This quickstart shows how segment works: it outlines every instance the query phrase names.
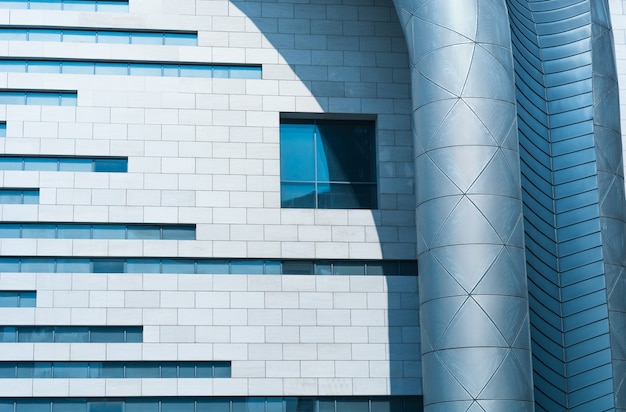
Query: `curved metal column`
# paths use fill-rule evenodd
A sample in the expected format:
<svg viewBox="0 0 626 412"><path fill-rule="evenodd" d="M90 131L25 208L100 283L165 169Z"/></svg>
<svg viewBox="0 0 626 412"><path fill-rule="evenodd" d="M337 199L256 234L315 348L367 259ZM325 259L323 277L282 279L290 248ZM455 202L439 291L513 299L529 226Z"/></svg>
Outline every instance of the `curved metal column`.
<svg viewBox="0 0 626 412"><path fill-rule="evenodd" d="M625 204L621 152L617 84L607 2L603 0L546 0L542 1L508 0L517 82L520 150L526 238L527 271L529 283L531 329L536 409L543 411L623 410L626 391L624 384L626 357L624 286Z"/></svg>
<svg viewBox="0 0 626 412"><path fill-rule="evenodd" d="M529 411L533 409L532 380L518 147L513 66L507 10L504 0L394 0L405 34L411 60L417 178L417 214L424 402L427 411Z"/></svg>

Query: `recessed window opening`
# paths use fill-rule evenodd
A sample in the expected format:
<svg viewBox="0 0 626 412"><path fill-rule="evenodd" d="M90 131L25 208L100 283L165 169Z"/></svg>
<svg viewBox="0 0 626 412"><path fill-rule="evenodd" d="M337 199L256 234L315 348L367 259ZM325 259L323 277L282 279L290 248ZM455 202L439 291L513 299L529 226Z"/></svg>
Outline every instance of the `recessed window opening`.
<svg viewBox="0 0 626 412"><path fill-rule="evenodd" d="M65 42L133 44L154 45L197 46L197 32L150 31L146 30L137 31L133 30L94 29L82 28L53 28L6 26L0 26L0 40L17 41L42 41Z"/></svg>
<svg viewBox="0 0 626 412"><path fill-rule="evenodd" d="M280 128L281 206L285 208L359 209L375 209L377 205L376 151L375 130L375 121L367 119L340 120L327 118L300 119L282 116Z"/></svg>

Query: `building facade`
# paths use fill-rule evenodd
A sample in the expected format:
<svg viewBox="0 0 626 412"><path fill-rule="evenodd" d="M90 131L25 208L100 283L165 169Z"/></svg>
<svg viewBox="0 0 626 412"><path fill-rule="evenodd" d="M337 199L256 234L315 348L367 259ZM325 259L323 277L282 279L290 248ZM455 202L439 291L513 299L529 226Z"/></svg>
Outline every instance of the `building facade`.
<svg viewBox="0 0 626 412"><path fill-rule="evenodd" d="M626 410L626 278L624 274L625 210L618 76L624 75L626 12L621 1L527 0L434 1L412 0L253 1L249 0L0 0L0 408L0 412L226 412L575 411Z"/></svg>

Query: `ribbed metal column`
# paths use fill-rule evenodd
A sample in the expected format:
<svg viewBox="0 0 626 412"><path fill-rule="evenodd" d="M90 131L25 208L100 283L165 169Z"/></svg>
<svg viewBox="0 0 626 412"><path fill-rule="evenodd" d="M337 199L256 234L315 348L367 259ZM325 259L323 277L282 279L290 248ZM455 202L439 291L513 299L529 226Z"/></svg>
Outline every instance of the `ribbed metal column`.
<svg viewBox="0 0 626 412"><path fill-rule="evenodd" d="M424 402L427 411L529 411L533 409L532 379L524 248L513 64L507 10L504 0L394 0L405 34L412 64L412 91L414 118L419 269Z"/></svg>

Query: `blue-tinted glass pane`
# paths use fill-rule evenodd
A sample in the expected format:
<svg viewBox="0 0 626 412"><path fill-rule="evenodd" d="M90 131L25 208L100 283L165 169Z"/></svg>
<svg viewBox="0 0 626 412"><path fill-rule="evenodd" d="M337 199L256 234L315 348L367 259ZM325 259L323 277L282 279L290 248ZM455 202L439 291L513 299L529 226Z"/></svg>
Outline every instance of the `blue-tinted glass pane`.
<svg viewBox="0 0 626 412"><path fill-rule="evenodd" d="M50 412L51 408L51 401L47 400L25 399L21 399L16 401L16 407L15 412Z"/></svg>
<svg viewBox="0 0 626 412"><path fill-rule="evenodd" d="M166 227L168 226L162 228L162 239L185 240L195 240L195 236L196 232L195 227Z"/></svg>
<svg viewBox="0 0 626 412"><path fill-rule="evenodd" d="M17 329L14 327L0 327L0 342L16 342L17 340Z"/></svg>
<svg viewBox="0 0 626 412"><path fill-rule="evenodd" d="M55 262L53 258L21 258L21 266L20 268L21 272L31 272L54 273L55 271Z"/></svg>
<svg viewBox="0 0 626 412"><path fill-rule="evenodd" d="M392 399L371 399L371 412L404 412L403 404L402 399L396 399L390 398ZM415 409L415 412L419 412L419 409ZM414 410L410 409L412 411Z"/></svg>
<svg viewBox="0 0 626 412"><path fill-rule="evenodd" d="M6 129L7 127L6 122L0 122L0 137L6 137Z"/></svg>
<svg viewBox="0 0 626 412"><path fill-rule="evenodd" d="M76 158L61 158L59 161L59 170L62 171L90 172L92 171L92 159Z"/></svg>
<svg viewBox="0 0 626 412"><path fill-rule="evenodd" d="M214 261L198 261L196 267L197 273L202 274L229 274L230 270L229 265L227 261L221 261L218 260Z"/></svg>
<svg viewBox="0 0 626 412"><path fill-rule="evenodd" d="M26 30L22 29L0 29L0 40L18 40L23 41L27 40L27 35ZM6 2L2 1L4 2L0 2L0 8L4 8Z"/></svg>
<svg viewBox="0 0 626 412"><path fill-rule="evenodd" d="M154 401L138 399L128 399L126 402L125 412L159 412L159 405L158 401Z"/></svg>
<svg viewBox="0 0 626 412"><path fill-rule="evenodd" d="M89 401L88 404L88 412L124 412L124 402L117 402L105 401L101 402L97 401Z"/></svg>
<svg viewBox="0 0 626 412"><path fill-rule="evenodd" d="M212 71L211 67L203 66L193 66L188 65L180 67L180 77L193 77L208 78L212 77Z"/></svg>
<svg viewBox="0 0 626 412"><path fill-rule="evenodd" d="M305 398L285 398L285 412L315 412L315 399Z"/></svg>
<svg viewBox="0 0 626 412"><path fill-rule="evenodd" d="M127 263L126 268L127 273L161 273L161 265L159 259L128 259Z"/></svg>
<svg viewBox="0 0 626 412"><path fill-rule="evenodd" d="M196 371L195 364L190 362L185 363L185 362L181 363L180 362L178 369L178 373L180 378L189 378L202 377L200 376L196 376Z"/></svg>
<svg viewBox="0 0 626 412"><path fill-rule="evenodd" d="M213 364L211 363L200 363L197 365L196 376L198 378L213 378Z"/></svg>
<svg viewBox="0 0 626 412"><path fill-rule="evenodd" d="M24 191L23 192L23 203L26 204L37 204L39 201L39 190L26 190Z"/></svg>
<svg viewBox="0 0 626 412"><path fill-rule="evenodd" d="M0 61L0 71L7 72L13 72L24 73L27 69L27 64L23 61L5 60L7 61ZM20 103L14 103L17 104L22 104Z"/></svg>
<svg viewBox="0 0 626 412"><path fill-rule="evenodd" d="M0 204L23 204L23 192L19 190L0 190Z"/></svg>
<svg viewBox="0 0 626 412"><path fill-rule="evenodd" d="M237 260L231 262L231 274L264 274L264 261L261 260L257 261L249 261L251 260L243 261L235 261Z"/></svg>
<svg viewBox="0 0 626 412"><path fill-rule="evenodd" d="M336 401L337 409L343 412L369 412L369 404L368 400L364 399L339 399Z"/></svg>
<svg viewBox="0 0 626 412"><path fill-rule="evenodd" d="M28 7L28 3L24 0L4 0L0 1L0 8L7 9L25 9Z"/></svg>
<svg viewBox="0 0 626 412"><path fill-rule="evenodd" d="M22 105L26 104L26 94L23 92L0 92L0 104L15 105Z"/></svg>
<svg viewBox="0 0 626 412"><path fill-rule="evenodd" d="M95 66L95 73L99 75L128 75L128 64L122 63L109 63L97 62Z"/></svg>
<svg viewBox="0 0 626 412"><path fill-rule="evenodd" d="M20 224L0 224L0 238L20 238ZM4 193L0 192L0 203L4 203L3 198Z"/></svg>
<svg viewBox="0 0 626 412"><path fill-rule="evenodd" d="M87 412L87 404L85 401L77 399L78 400L67 400L55 399L52 403L52 412Z"/></svg>
<svg viewBox="0 0 626 412"><path fill-rule="evenodd" d="M33 362L19 362L17 370L17 377L20 378L34 378L35 374L35 363Z"/></svg>
<svg viewBox="0 0 626 412"><path fill-rule="evenodd" d="M230 78L247 79L262 79L262 73L259 68L251 67L230 67Z"/></svg>
<svg viewBox="0 0 626 412"><path fill-rule="evenodd" d="M163 65L163 76L170 77L179 77L180 73L180 69L178 65Z"/></svg>
<svg viewBox="0 0 626 412"><path fill-rule="evenodd" d="M7 363L0 363L0 378L16 378L17 376L17 371L15 363L9 362Z"/></svg>
<svg viewBox="0 0 626 412"><path fill-rule="evenodd" d="M88 378L88 362L54 362L54 378Z"/></svg>
<svg viewBox="0 0 626 412"><path fill-rule="evenodd" d="M52 224L41 224L29 225L27 224L22 227L22 238L56 238L56 225Z"/></svg>
<svg viewBox="0 0 626 412"><path fill-rule="evenodd" d="M1 293L0 291L0 307L18 307L19 299L19 292L2 291Z"/></svg>
<svg viewBox="0 0 626 412"><path fill-rule="evenodd" d="M128 239L160 239L161 236L160 227L155 225L129 225L127 231L127 235Z"/></svg>
<svg viewBox="0 0 626 412"><path fill-rule="evenodd" d="M55 342L89 342L89 327L64 327L62 328L58 328L55 332Z"/></svg>
<svg viewBox="0 0 626 412"><path fill-rule="evenodd" d="M308 124L282 124L280 127L280 139L281 181L307 181L312 182L315 178L315 166L313 153L315 153L314 142L315 126Z"/></svg>
<svg viewBox="0 0 626 412"><path fill-rule="evenodd" d="M72 30L65 30L63 34L63 41L66 42L96 43L96 37L93 32L86 31ZM77 6L81 5L77 2L72 4L66 4L64 9L68 9L68 6L73 8L75 4ZM94 6L91 6L92 11ZM92 68L94 63L91 63Z"/></svg>
<svg viewBox="0 0 626 412"><path fill-rule="evenodd" d="M94 159L94 172L127 172L127 163L128 163L126 159Z"/></svg>
<svg viewBox="0 0 626 412"><path fill-rule="evenodd" d="M176 364L162 364L161 367L161 377L164 378L177 378L178 376L178 369Z"/></svg>
<svg viewBox="0 0 626 412"><path fill-rule="evenodd" d="M214 66L213 69L212 73L212 77L217 78L228 78L230 74L230 71L228 66Z"/></svg>
<svg viewBox="0 0 626 412"><path fill-rule="evenodd" d="M59 62L55 62L39 61L37 62L31 61L27 63L27 72L32 73L60 73L61 66Z"/></svg>
<svg viewBox="0 0 626 412"><path fill-rule="evenodd" d="M217 378L230 378L231 376L231 364L228 362L215 362L214 365L214 377Z"/></svg>
<svg viewBox="0 0 626 412"><path fill-rule="evenodd" d="M281 398L267 398L266 401L266 408L267 406L266 412L284 412L283 409L283 399Z"/></svg>
<svg viewBox="0 0 626 412"><path fill-rule="evenodd" d="M71 224L58 224L57 227L57 237L60 239L91 239L91 225Z"/></svg>
<svg viewBox="0 0 626 412"><path fill-rule="evenodd" d="M24 158L24 170L52 171L58 171L58 159L54 158Z"/></svg>
<svg viewBox="0 0 626 412"><path fill-rule="evenodd" d="M129 33L121 32L116 32L100 31L97 35L97 43L109 43L126 44L130 44L130 37Z"/></svg>
<svg viewBox="0 0 626 412"><path fill-rule="evenodd" d="M365 267L364 263L341 262L337 262L333 264L333 273L336 275L365 275Z"/></svg>
<svg viewBox="0 0 626 412"><path fill-rule="evenodd" d="M197 412L230 412L230 402L225 399L208 399L199 399L197 403Z"/></svg>
<svg viewBox="0 0 626 412"><path fill-rule="evenodd" d="M125 341L124 332L124 328L92 328L90 336L90 342L97 343L105 343L114 342L121 343Z"/></svg>
<svg viewBox="0 0 626 412"><path fill-rule="evenodd" d="M140 363L131 363L127 364L126 369L126 378L160 378L159 365L155 362L142 362Z"/></svg>
<svg viewBox="0 0 626 412"><path fill-rule="evenodd" d="M158 77L162 76L162 65L154 64L130 64L130 75L154 76Z"/></svg>
<svg viewBox="0 0 626 412"><path fill-rule="evenodd" d="M91 1L77 0L63 0L63 10L82 11L96 11L95 2Z"/></svg>
<svg viewBox="0 0 626 412"><path fill-rule="evenodd" d="M162 263L162 273L170 273L191 274L195 273L195 262L192 260L175 260L163 259L161 263Z"/></svg>
<svg viewBox="0 0 626 412"><path fill-rule="evenodd" d="M143 341L142 328L140 327L128 327L130 328L126 328L125 338L127 343L140 343Z"/></svg>
<svg viewBox="0 0 626 412"><path fill-rule="evenodd" d="M315 184L311 183L291 183L281 182L281 207L288 208L316 208Z"/></svg>
<svg viewBox="0 0 626 412"><path fill-rule="evenodd" d="M62 31L60 30L48 30L41 29L37 30L29 30L28 41L61 41L61 37Z"/></svg>
<svg viewBox="0 0 626 412"><path fill-rule="evenodd" d="M126 226L120 225L93 225L93 239L126 239Z"/></svg>
<svg viewBox="0 0 626 412"><path fill-rule="evenodd" d="M19 272L20 270L20 264L19 259L15 258L0 258L0 272Z"/></svg>
<svg viewBox="0 0 626 412"><path fill-rule="evenodd" d="M99 362L89 362L89 374L91 378L124 378L124 364L120 362L109 362L105 363Z"/></svg>
<svg viewBox="0 0 626 412"><path fill-rule="evenodd" d="M163 34L150 33L132 32L131 35L131 44L141 44L162 45L163 43Z"/></svg>
<svg viewBox="0 0 626 412"><path fill-rule="evenodd" d="M95 73L95 64L88 62L63 62L61 70L62 70L62 73L71 74L89 74L91 75ZM91 161L89 161L90 165L90 172L91 170Z"/></svg>
<svg viewBox="0 0 626 412"><path fill-rule="evenodd" d="M375 157L374 126L373 122L319 121L318 126L317 145L318 179L324 181L367 182L373 182L375 178Z"/></svg>
<svg viewBox="0 0 626 412"><path fill-rule="evenodd" d="M357 208L366 209L370 209L375 207L376 191L376 184L318 184L318 204L320 208L331 209L353 209Z"/></svg>
<svg viewBox="0 0 626 412"><path fill-rule="evenodd" d="M13 400L0 400L0 412L14 412L14 404ZM0 8L3 8L1 4L0 3Z"/></svg>
<svg viewBox="0 0 626 412"><path fill-rule="evenodd" d="M23 159L18 157L0 157L0 170L23 170Z"/></svg>
<svg viewBox="0 0 626 412"><path fill-rule="evenodd" d="M21 327L18 334L18 342L53 342L53 328L49 327Z"/></svg>
<svg viewBox="0 0 626 412"><path fill-rule="evenodd" d="M164 45L184 45L193 46L197 45L197 39L196 35L188 34L166 33L164 37Z"/></svg>
<svg viewBox="0 0 626 412"><path fill-rule="evenodd" d="M193 400L178 400L174 399L170 400L166 399L161 402L161 412L195 412L195 404Z"/></svg>
<svg viewBox="0 0 626 412"><path fill-rule="evenodd" d="M77 96L76 94L72 94L66 93L68 94L62 94L61 97L61 106L76 106L77 104Z"/></svg>
<svg viewBox="0 0 626 412"><path fill-rule="evenodd" d="M313 265L313 261L303 261L297 260L299 261L284 261L282 264L282 273L292 275L312 275L314 272Z"/></svg>
<svg viewBox="0 0 626 412"><path fill-rule="evenodd" d="M232 402L232 412L265 412L265 398L254 398L240 399L234 398Z"/></svg>
<svg viewBox="0 0 626 412"><path fill-rule="evenodd" d="M36 292L20 292L19 301L19 306L22 307L35 307L36 305Z"/></svg>
<svg viewBox="0 0 626 412"><path fill-rule="evenodd" d="M48 93L32 92L28 92L26 96L26 105L47 105L56 106L61 105L61 95L57 93Z"/></svg>
<svg viewBox="0 0 626 412"><path fill-rule="evenodd" d="M30 364L33 370L32 375L33 378L49 378L53 377L53 373L52 362L32 362ZM19 372L19 365L18 367L18 374Z"/></svg>
<svg viewBox="0 0 626 412"><path fill-rule="evenodd" d="M93 273L124 273L125 269L125 262L122 260L116 261L118 260L92 260L92 269Z"/></svg>
<svg viewBox="0 0 626 412"><path fill-rule="evenodd" d="M29 0L29 9L42 9L57 10L61 10L62 6L61 5L61 1L39 0Z"/></svg>
<svg viewBox="0 0 626 412"><path fill-rule="evenodd" d="M277 261L265 261L265 274L269 274L278 275L282 273L282 267L281 262Z"/></svg>
<svg viewBox="0 0 626 412"><path fill-rule="evenodd" d="M83 259L72 258L70 259L57 258L56 265L56 269L57 273L91 273L91 264L90 260L85 258Z"/></svg>
<svg viewBox="0 0 626 412"><path fill-rule="evenodd" d="M319 275L332 275L333 273L331 264L327 262L316 262L315 265L315 270L314 274Z"/></svg>

